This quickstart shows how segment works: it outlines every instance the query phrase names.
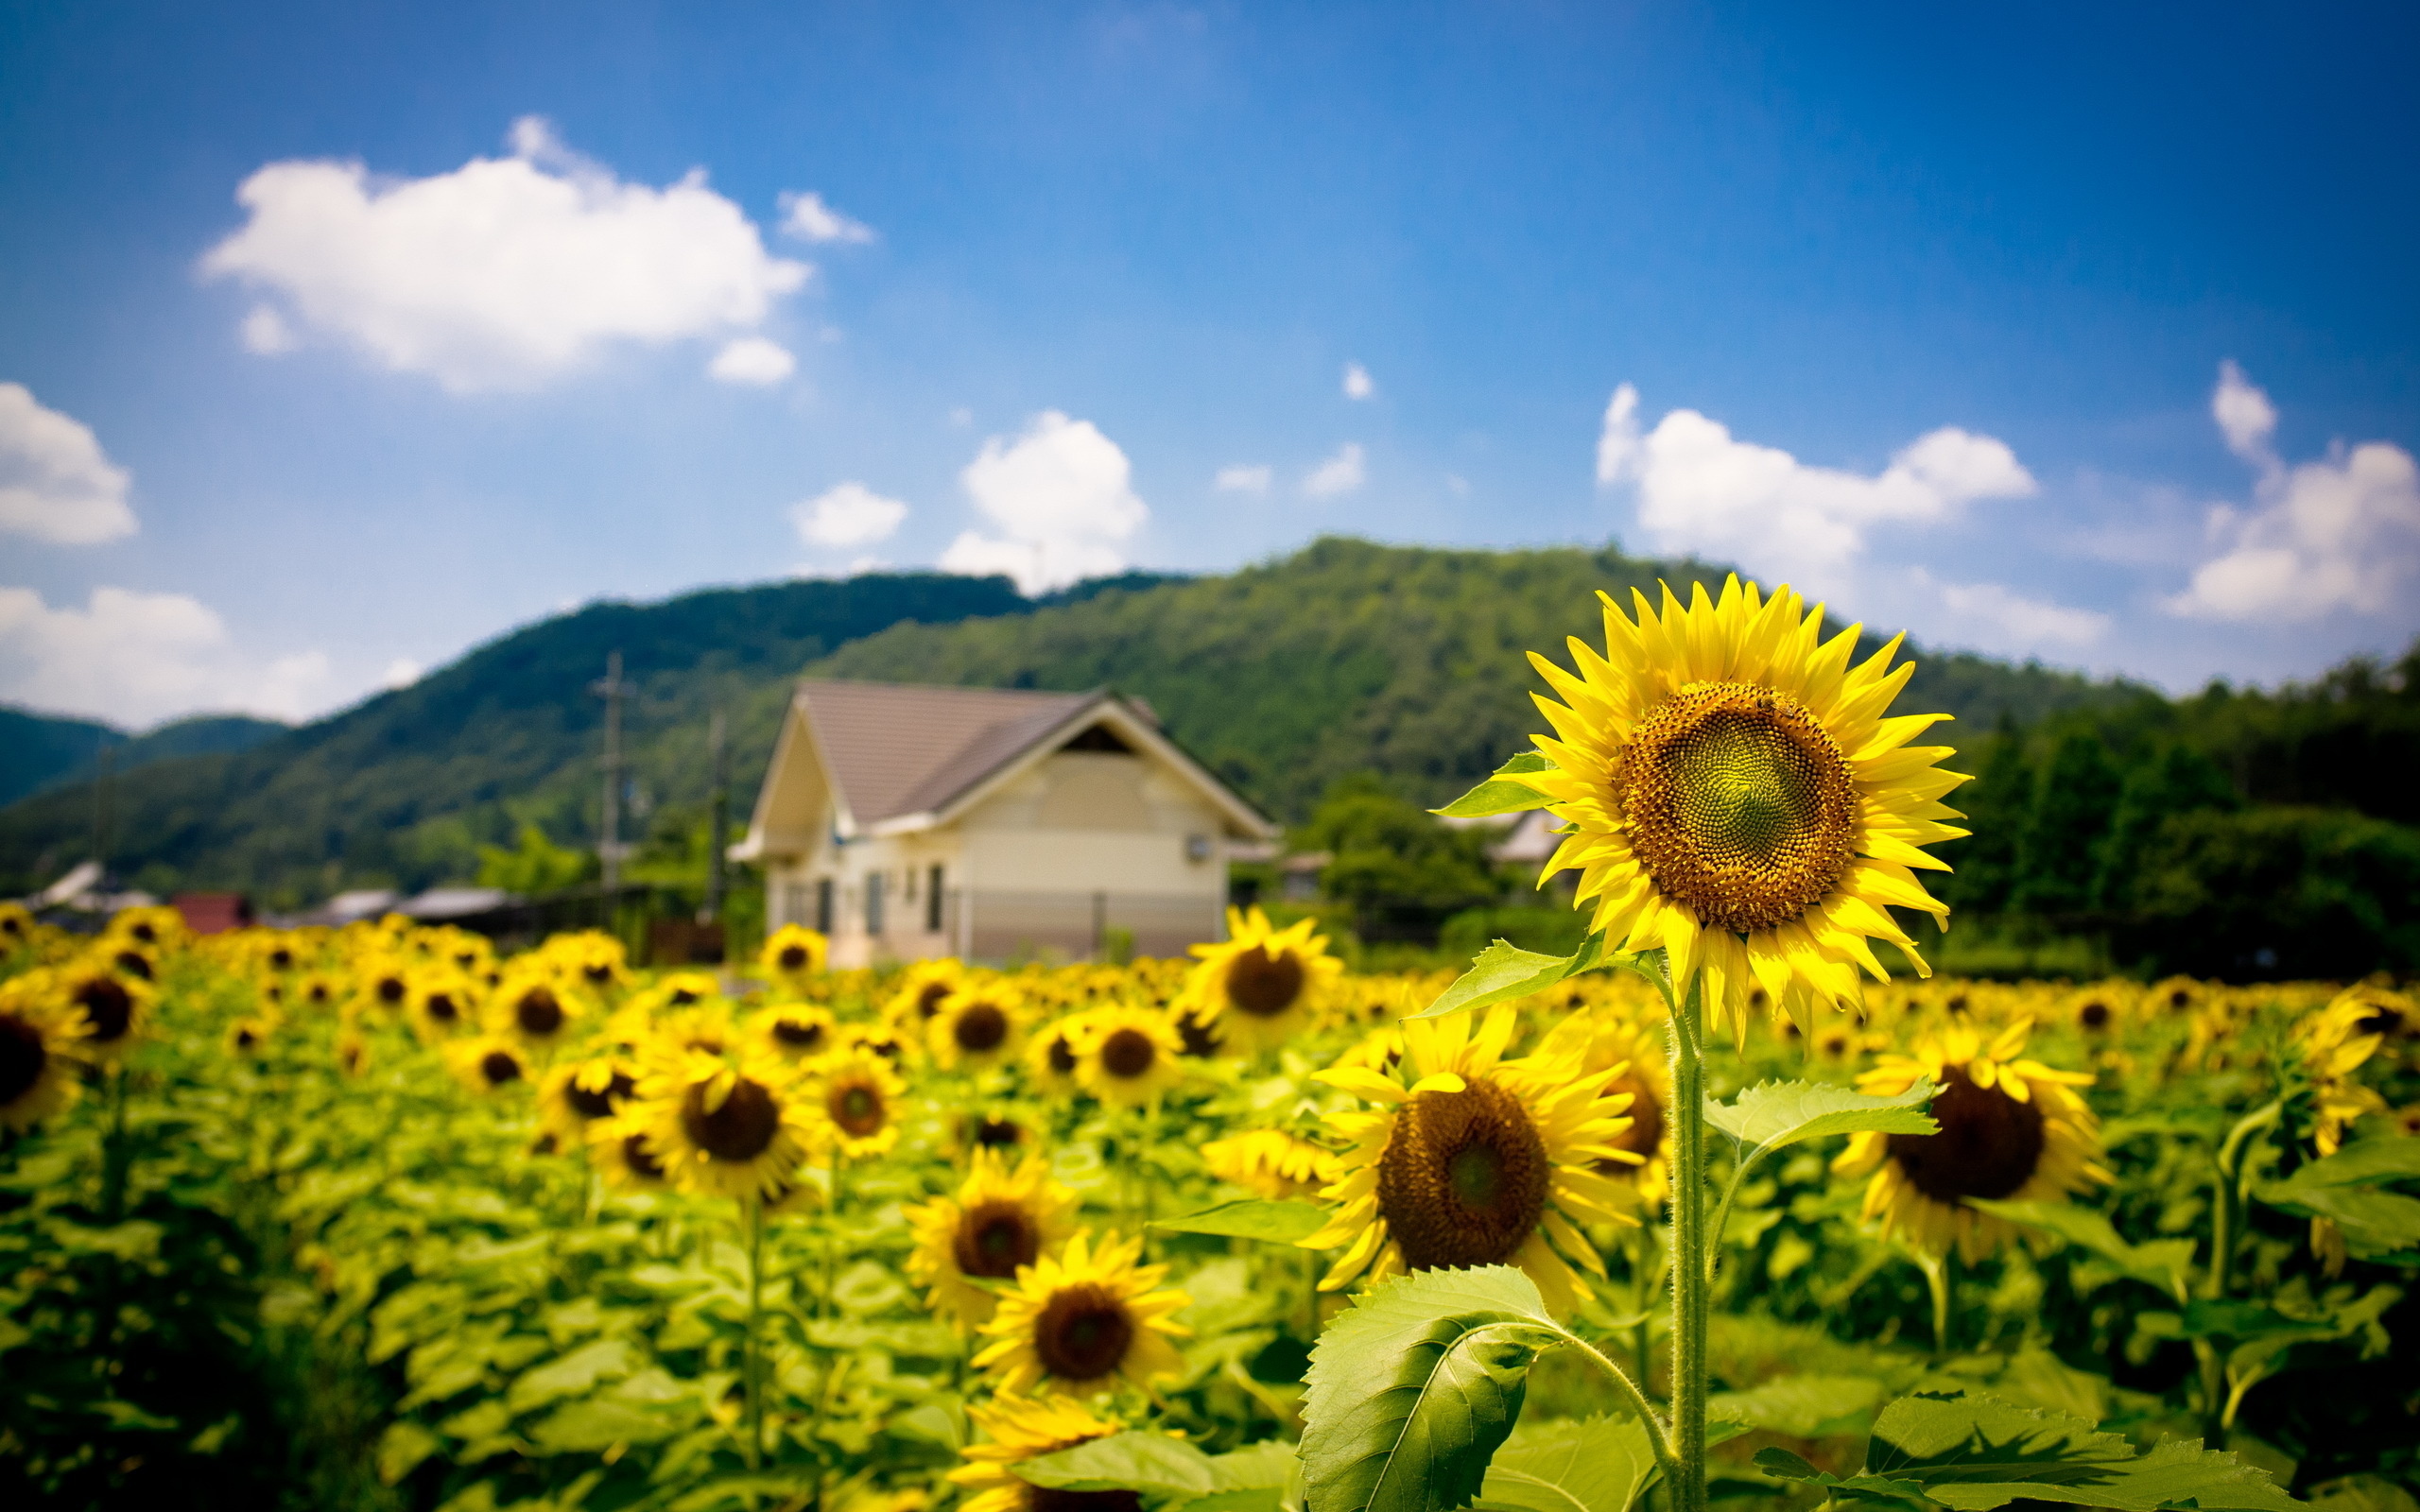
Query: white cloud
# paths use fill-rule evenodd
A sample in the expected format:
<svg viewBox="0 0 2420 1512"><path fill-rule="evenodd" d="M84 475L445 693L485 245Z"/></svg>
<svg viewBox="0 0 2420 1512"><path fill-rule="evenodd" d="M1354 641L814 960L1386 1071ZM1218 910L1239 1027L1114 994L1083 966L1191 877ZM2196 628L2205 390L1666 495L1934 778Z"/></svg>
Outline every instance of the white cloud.
<svg viewBox="0 0 2420 1512"><path fill-rule="evenodd" d="M240 337L245 350L256 355L276 355L296 350L300 343L287 323L274 307L265 304L253 306L240 326Z"/></svg>
<svg viewBox="0 0 2420 1512"><path fill-rule="evenodd" d="M78 420L42 405L23 384L0 382L0 532L14 532L57 544L93 544L134 533L137 522L126 500L130 475L109 459L92 430Z"/></svg>
<svg viewBox="0 0 2420 1512"><path fill-rule="evenodd" d="M1012 440L994 435L961 473L961 481L979 510L1004 533L1005 540L966 531L943 552L939 565L950 572L1009 575L1029 595L1090 576L1115 573L1128 565L1122 544L1149 517L1149 508L1131 488L1131 463L1120 448L1090 422L1049 410L1036 417L1025 433Z"/></svg>
<svg viewBox="0 0 2420 1512"><path fill-rule="evenodd" d="M1358 443L1347 442L1334 455L1315 466L1302 480L1301 490L1306 497L1328 498L1352 492L1361 488L1366 479L1364 449Z"/></svg>
<svg viewBox="0 0 2420 1512"><path fill-rule="evenodd" d="M1626 383L1616 390L1606 411L1597 454L1599 484L1634 484L1639 524L1661 549L1732 558L1759 572L1787 576L1841 569L1862 552L1870 528L1886 524L1919 524L1945 520L1972 500L2031 496L2038 486L2004 442L1953 427L1932 430L1896 454L1883 472L1872 476L1805 464L1784 450L1736 439L1725 426L1692 409L1668 411L1651 433L1639 433L1636 389Z"/></svg>
<svg viewBox="0 0 2420 1512"><path fill-rule="evenodd" d="M866 244L877 239L872 228L829 207L817 192L785 193L779 201L783 214L782 230L790 235L811 243Z"/></svg>
<svg viewBox="0 0 2420 1512"><path fill-rule="evenodd" d="M289 719L303 717L320 708L330 672L327 656L316 650L257 662L237 651L219 615L187 595L95 588L85 608L50 608L29 588L0 588L0 699L140 726L196 712L245 712Z"/></svg>
<svg viewBox="0 0 2420 1512"><path fill-rule="evenodd" d="M707 367L708 375L720 382L760 387L777 384L790 376L797 365L790 352L761 335L735 338L722 347Z"/></svg>
<svg viewBox="0 0 2420 1512"><path fill-rule="evenodd" d="M1936 585L1941 601L1974 632L1968 639L1987 649L2007 653L2088 646L2099 642L2111 627L2112 618L2107 614L2031 598L1997 583L1944 583ZM1914 574L1921 582L1929 580L1920 568Z"/></svg>
<svg viewBox="0 0 2420 1512"><path fill-rule="evenodd" d="M792 505L790 515L801 540L811 546L840 547L866 545L890 537L909 513L909 507L902 501L879 495L858 482L845 481L815 498Z"/></svg>
<svg viewBox="0 0 2420 1512"><path fill-rule="evenodd" d="M1272 480L1272 468L1264 464L1238 464L1224 466L1215 474L1213 486L1217 490L1263 494L1269 490Z"/></svg>
<svg viewBox="0 0 2420 1512"><path fill-rule="evenodd" d="M381 675L380 685L388 690L398 690L411 686L421 679L426 670L423 663L410 658L397 658L390 661Z"/></svg>
<svg viewBox="0 0 2420 1512"><path fill-rule="evenodd" d="M2420 471L2411 454L2390 443L2333 444L2325 458L2288 467L2272 449L2277 415L2266 395L2231 362L2222 365L2211 409L2230 450L2257 470L2253 507L2215 507L2208 515L2207 535L2221 553L2197 567L2187 590L2164 601L2167 610L2181 616L2237 621L2309 621L2342 610L2371 616L2404 606L2404 584L2420 573Z"/></svg>
<svg viewBox="0 0 2420 1512"><path fill-rule="evenodd" d="M611 171L566 151L540 118L515 123L511 157L474 160L454 171L418 180L374 179L359 162L282 161L257 169L236 192L249 221L203 256L199 272L275 292L282 306L271 311L288 336L303 331L354 347L393 370L429 374L451 392L531 388L581 365L615 340L655 344L756 326L777 299L804 285L809 266L768 255L756 226L697 170L661 189L620 181ZM248 317L245 335L254 351L270 328Z"/></svg>
<svg viewBox="0 0 2420 1512"><path fill-rule="evenodd" d="M1367 369L1359 362L1349 362L1344 369L1341 384L1342 392L1348 399L1358 401L1371 399L1375 393L1374 382Z"/></svg>

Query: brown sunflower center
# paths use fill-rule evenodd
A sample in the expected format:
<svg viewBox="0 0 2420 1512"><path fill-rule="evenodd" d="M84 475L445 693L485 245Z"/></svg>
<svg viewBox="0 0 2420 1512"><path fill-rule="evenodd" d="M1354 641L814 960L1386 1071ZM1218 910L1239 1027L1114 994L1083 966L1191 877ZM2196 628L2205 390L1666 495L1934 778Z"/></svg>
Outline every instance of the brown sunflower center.
<svg viewBox="0 0 2420 1512"><path fill-rule="evenodd" d="M129 933L138 939L147 944L157 942L158 931L149 921L139 921L130 928Z"/></svg>
<svg viewBox="0 0 2420 1512"><path fill-rule="evenodd" d="M1010 1022L1001 1007L990 1003L976 1003L959 1014L952 1027L953 1038L960 1050L970 1054L983 1054L997 1049L1007 1038Z"/></svg>
<svg viewBox="0 0 2420 1512"><path fill-rule="evenodd" d="M1453 1268L1508 1263L1530 1234L1543 1213L1548 1188L1549 1160L1532 1119L1512 1092L1492 1080L1473 1078L1461 1092L1423 1092L1406 1104L1378 1166L1378 1205L1409 1269Z"/></svg>
<svg viewBox="0 0 2420 1512"><path fill-rule="evenodd" d="M648 1148L643 1135L632 1134L621 1141L621 1154L626 1166L632 1172L649 1180L660 1180L665 1177L664 1169Z"/></svg>
<svg viewBox="0 0 2420 1512"><path fill-rule="evenodd" d="M2078 1010L2077 1019L2081 1026L2088 1031L2098 1032L2107 1027L2111 1015L2110 1005L2099 1000L2085 1002Z"/></svg>
<svg viewBox="0 0 2420 1512"><path fill-rule="evenodd" d="M993 1148L1010 1148L1021 1143L1024 1136L1022 1127L1011 1120L979 1117L974 1122L973 1140L977 1146Z"/></svg>
<svg viewBox="0 0 2420 1512"><path fill-rule="evenodd" d="M1845 756L1818 721L1797 702L1773 690L1747 683L1720 682L1694 686L1659 705L1639 724L1616 784L1634 851L1663 895L1686 903L1704 925L1744 933L1790 921L1832 892L1854 860L1858 796Z"/></svg>
<svg viewBox="0 0 2420 1512"><path fill-rule="evenodd" d="M445 992L440 991L430 993L425 1003L425 1012L430 1019L441 1022L452 1022L458 1018L458 1009L451 995Z"/></svg>
<svg viewBox="0 0 2420 1512"><path fill-rule="evenodd" d="M864 1138L879 1132L886 1125L887 1110L878 1089L866 1082L855 1081L834 1086L827 1097L827 1112L835 1124L853 1138Z"/></svg>
<svg viewBox="0 0 2420 1512"><path fill-rule="evenodd" d="M604 1088L593 1090L583 1087L577 1078L566 1083L563 1096L565 1104L583 1120L601 1118L613 1112L618 1100L628 1097L634 1089L631 1079L621 1072L614 1072Z"/></svg>
<svg viewBox="0 0 2420 1512"><path fill-rule="evenodd" d="M953 1241L954 1257L960 1273L969 1276L1002 1280L1012 1278L1019 1266L1032 1264L1041 1250L1041 1234L1028 1212L1013 1201L994 1200L977 1205L964 1213Z"/></svg>
<svg viewBox="0 0 2420 1512"><path fill-rule="evenodd" d="M390 1007L401 1003L405 998L407 988L401 977L390 974L380 977L373 987L373 994L380 1003Z"/></svg>
<svg viewBox="0 0 2420 1512"><path fill-rule="evenodd" d="M1894 1134L1888 1137L1887 1149L1908 1181L1926 1196L1948 1205L1972 1196L1993 1201L2008 1197L2021 1189L2038 1169L2046 1143L2043 1112L2034 1101L2017 1102L1997 1086L1986 1089L1976 1084L1962 1067L1945 1067L1942 1091L1928 1108L1942 1131L1930 1136Z"/></svg>
<svg viewBox="0 0 2420 1512"><path fill-rule="evenodd" d="M480 1075L491 1086L498 1086L518 1080L522 1077L522 1068L517 1058L509 1053L501 1050L492 1050L483 1056L479 1063Z"/></svg>
<svg viewBox="0 0 2420 1512"><path fill-rule="evenodd" d="M1136 1325L1121 1300L1112 1292L1097 1283L1083 1282L1058 1289L1046 1305L1035 1325L1034 1349L1046 1373L1068 1382L1088 1382L1110 1375L1122 1363L1133 1339Z"/></svg>
<svg viewBox="0 0 2420 1512"><path fill-rule="evenodd" d="M774 1022L772 1032L775 1039L781 1043L793 1049L804 1051L821 1047L825 1038L824 1025L819 1021L804 1019L782 1018Z"/></svg>
<svg viewBox="0 0 2420 1512"><path fill-rule="evenodd" d="M735 1081L728 1094L717 1108L706 1108L706 1085L691 1086L682 1105L683 1130L691 1143L717 1160L733 1163L753 1160L770 1145L779 1128L780 1111L769 1091L756 1081L743 1077Z"/></svg>
<svg viewBox="0 0 2420 1512"><path fill-rule="evenodd" d="M0 1108L14 1103L38 1085L50 1057L43 1036L34 1025L14 1015L0 1015Z"/></svg>
<svg viewBox="0 0 2420 1512"><path fill-rule="evenodd" d="M809 951L802 944L792 943L783 947L777 955L777 963L780 970L786 971L800 971L808 965L811 958Z"/></svg>
<svg viewBox="0 0 2420 1512"><path fill-rule="evenodd" d="M153 980L154 972L150 961L140 952L130 949L118 952L113 958L114 968L128 975L146 982Z"/></svg>
<svg viewBox="0 0 2420 1512"><path fill-rule="evenodd" d="M951 988L945 982L927 982L919 991L916 1005L920 1018L929 1020L938 1012L941 1002L949 995Z"/></svg>
<svg viewBox="0 0 2420 1512"><path fill-rule="evenodd" d="M1260 1018L1273 1018L1292 1006L1303 991L1305 976L1303 963L1293 952L1282 949L1272 955L1264 945L1253 945L1236 954L1230 960L1224 982L1228 1000L1240 1011Z"/></svg>
<svg viewBox="0 0 2420 1512"><path fill-rule="evenodd" d="M1148 1034L1132 1027L1120 1027L1104 1039L1099 1053L1103 1069L1114 1077L1131 1079L1141 1077L1150 1070L1157 1057L1157 1046Z"/></svg>
<svg viewBox="0 0 2420 1512"><path fill-rule="evenodd" d="M1063 1076L1072 1074L1077 1067L1077 1059L1065 1035L1062 1033L1053 1036L1048 1042L1046 1053L1048 1064L1052 1072Z"/></svg>
<svg viewBox="0 0 2420 1512"><path fill-rule="evenodd" d="M80 985L74 995L74 1002L84 1010L88 1025L88 1038L95 1042L109 1043L123 1038L130 1028L134 1001L131 993L126 986L108 976L95 976Z"/></svg>
<svg viewBox="0 0 2420 1512"><path fill-rule="evenodd" d="M582 967L582 974L586 980L595 985L601 986L610 982L613 976L613 968L604 962L592 962Z"/></svg>
<svg viewBox="0 0 2420 1512"><path fill-rule="evenodd" d="M1197 1058L1209 1058L1216 1055L1222 1041L1216 1030L1189 1010L1180 1014L1174 1022L1185 1056Z"/></svg>
<svg viewBox="0 0 2420 1512"><path fill-rule="evenodd" d="M523 1033L535 1037L551 1036L561 1029L566 1016L556 995L544 986L533 986L521 994L514 1005L515 1018Z"/></svg>

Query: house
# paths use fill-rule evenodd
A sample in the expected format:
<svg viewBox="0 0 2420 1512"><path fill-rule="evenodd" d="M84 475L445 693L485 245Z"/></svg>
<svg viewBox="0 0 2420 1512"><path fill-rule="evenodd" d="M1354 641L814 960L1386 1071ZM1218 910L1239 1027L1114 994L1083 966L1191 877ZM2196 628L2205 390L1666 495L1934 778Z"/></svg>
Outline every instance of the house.
<svg viewBox="0 0 2420 1512"><path fill-rule="evenodd" d="M1231 851L1271 840L1278 829L1167 738L1146 704L1104 689L1076 694L807 679L796 689L745 836L729 853L765 868L769 927L800 922L830 936L835 966L945 956L995 961L1047 950L1068 957L1100 956L1123 934L1140 955L1181 955L1189 944L1220 938Z"/></svg>

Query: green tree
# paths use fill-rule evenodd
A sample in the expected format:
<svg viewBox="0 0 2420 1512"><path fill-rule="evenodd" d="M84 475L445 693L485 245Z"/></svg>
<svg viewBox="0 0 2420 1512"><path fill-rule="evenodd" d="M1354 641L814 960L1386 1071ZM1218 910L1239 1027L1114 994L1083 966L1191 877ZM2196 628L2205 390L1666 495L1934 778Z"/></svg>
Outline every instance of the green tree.
<svg viewBox="0 0 2420 1512"><path fill-rule="evenodd" d="M1292 833L1291 845L1299 851L1326 851L1331 858L1322 872L1322 888L1330 898L1365 908L1383 902L1466 902L1495 898L1504 887L1485 855L1486 831L1449 828L1417 805L1390 791L1374 773L1349 774L1332 784L1308 821Z"/></svg>
<svg viewBox="0 0 2420 1512"><path fill-rule="evenodd" d="M478 846L479 865L476 880L480 885L497 887L521 896L537 896L567 889L590 879L596 864L592 853L554 845L538 825L522 825L515 849L486 845Z"/></svg>
<svg viewBox="0 0 2420 1512"><path fill-rule="evenodd" d="M2146 854L2166 823L2175 816L2210 810L2234 811L2241 804L2224 771L2205 754L2182 745L2171 745L2126 777L2100 858L2094 893L2098 906L2120 911L2135 906L2137 882Z"/></svg>
<svg viewBox="0 0 2420 1512"><path fill-rule="evenodd" d="M1960 823L1972 833L1942 853L1956 869L1940 881L1940 895L1955 908L1987 916L2007 909L2017 881L2018 839L2031 811L2034 782L2014 720L2004 713L1990 740L1956 769L1975 773L1977 780L1955 789L1945 801L1966 816Z"/></svg>
<svg viewBox="0 0 2420 1512"><path fill-rule="evenodd" d="M2092 904L2101 849L2117 811L2122 777L2099 733L2079 730L2063 738L2038 782L2018 847L2018 879L2012 902L2020 912L2054 915L2079 913Z"/></svg>

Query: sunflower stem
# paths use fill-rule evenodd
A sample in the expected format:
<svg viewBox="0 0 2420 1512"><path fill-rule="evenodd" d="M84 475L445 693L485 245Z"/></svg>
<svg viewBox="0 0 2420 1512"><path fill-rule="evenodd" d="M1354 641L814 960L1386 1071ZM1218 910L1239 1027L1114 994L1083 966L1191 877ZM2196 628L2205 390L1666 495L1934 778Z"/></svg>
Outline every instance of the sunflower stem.
<svg viewBox="0 0 2420 1512"><path fill-rule="evenodd" d="M760 1194L752 1193L743 1198L749 1263L749 1299L743 1358L747 1421L746 1464L752 1471L759 1467L763 1450L763 1391L760 1332L763 1230L763 1201Z"/></svg>
<svg viewBox="0 0 2420 1512"><path fill-rule="evenodd" d="M1704 1066L1701 1033L1702 997L1700 979L1694 972L1681 994L1668 980L1660 983L1670 1015L1675 1159L1671 1198L1673 1322L1671 1512L1704 1512L1706 1497L1704 1445L1709 1273L1705 1202L1707 1175L1704 1108Z"/></svg>
<svg viewBox="0 0 2420 1512"><path fill-rule="evenodd" d="M1602 1352L1575 1335L1565 1333L1565 1341L1578 1349L1612 1380L1648 1433L1654 1457L1668 1485L1679 1485L1679 1468L1668 1425L1659 1418L1638 1383Z"/></svg>

